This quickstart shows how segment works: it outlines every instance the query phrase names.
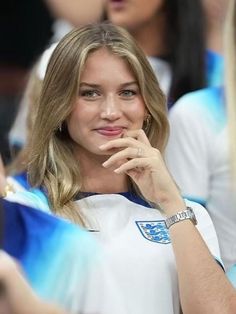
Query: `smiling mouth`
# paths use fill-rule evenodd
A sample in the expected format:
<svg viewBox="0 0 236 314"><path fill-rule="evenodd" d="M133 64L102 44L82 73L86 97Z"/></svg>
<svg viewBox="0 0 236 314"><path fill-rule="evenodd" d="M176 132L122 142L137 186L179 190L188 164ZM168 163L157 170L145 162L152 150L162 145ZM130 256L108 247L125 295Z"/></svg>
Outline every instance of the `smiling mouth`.
<svg viewBox="0 0 236 314"><path fill-rule="evenodd" d="M124 128L120 127L105 127L107 128L102 128L96 129L96 133L97 132L101 135L110 137L114 136L118 136L123 134L124 130Z"/></svg>

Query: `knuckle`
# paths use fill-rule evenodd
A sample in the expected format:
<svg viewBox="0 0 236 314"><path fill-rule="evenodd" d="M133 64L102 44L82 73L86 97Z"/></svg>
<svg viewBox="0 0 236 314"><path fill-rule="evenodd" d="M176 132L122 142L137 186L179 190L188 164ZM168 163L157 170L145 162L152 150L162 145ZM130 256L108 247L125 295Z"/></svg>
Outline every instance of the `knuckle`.
<svg viewBox="0 0 236 314"><path fill-rule="evenodd" d="M138 132L140 135L146 135L143 129L139 129Z"/></svg>
<svg viewBox="0 0 236 314"><path fill-rule="evenodd" d="M157 148L153 148L154 152L157 157L161 157L161 153Z"/></svg>

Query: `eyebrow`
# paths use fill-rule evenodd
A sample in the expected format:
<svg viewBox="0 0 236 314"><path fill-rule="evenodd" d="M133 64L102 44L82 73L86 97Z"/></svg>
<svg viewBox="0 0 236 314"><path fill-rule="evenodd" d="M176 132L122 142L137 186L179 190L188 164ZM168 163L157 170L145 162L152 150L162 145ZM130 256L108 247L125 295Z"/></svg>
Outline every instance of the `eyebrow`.
<svg viewBox="0 0 236 314"><path fill-rule="evenodd" d="M96 84L85 82L81 82L80 84L80 88L83 87L87 87L98 88L102 87L98 84ZM138 82L136 81L130 81L132 82L127 82L120 85L120 88L124 88L132 85L138 85Z"/></svg>

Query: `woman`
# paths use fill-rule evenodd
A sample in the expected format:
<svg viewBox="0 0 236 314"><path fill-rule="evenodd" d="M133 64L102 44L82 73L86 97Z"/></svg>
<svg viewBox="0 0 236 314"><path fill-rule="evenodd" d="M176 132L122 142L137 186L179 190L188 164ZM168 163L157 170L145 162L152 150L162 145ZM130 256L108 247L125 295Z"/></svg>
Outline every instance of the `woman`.
<svg viewBox="0 0 236 314"><path fill-rule="evenodd" d="M189 1L187 0L175 0L171 1L163 0L154 0L147 2L140 0L116 1L110 0L106 0L106 10L108 19L115 24L124 27L133 35L148 57L160 82L161 87L168 97L168 107L171 107L179 97L188 92L202 88L207 84L211 84L214 67L208 73L208 66L212 66L212 57L205 53L205 30L204 15L200 0ZM205 70L205 62L207 67Z"/></svg>
<svg viewBox="0 0 236 314"><path fill-rule="evenodd" d="M225 290L232 292L221 268L212 257L220 259L217 240L213 225L207 213L201 206L183 199L165 166L162 157L168 134L165 99L152 70L142 51L138 48L129 34L121 28L106 24L99 24L72 31L57 45L51 57L43 84L29 150L29 162L28 173L32 185L40 188L47 194L50 206L48 213L59 215L80 224L93 231L93 235L101 244L104 254L104 263L110 267L120 296L124 303L128 313L140 314L145 311L151 313L180 313L180 299L183 313L208 313L209 309L226 310L231 313L224 294ZM224 285L220 290L210 283L224 281ZM103 284L104 296L113 301L108 295L109 291ZM9 196L12 200L19 201L19 193ZM29 200L26 194L20 200L26 204ZM189 254L192 246L197 249ZM205 294L209 296L206 304Z"/></svg>

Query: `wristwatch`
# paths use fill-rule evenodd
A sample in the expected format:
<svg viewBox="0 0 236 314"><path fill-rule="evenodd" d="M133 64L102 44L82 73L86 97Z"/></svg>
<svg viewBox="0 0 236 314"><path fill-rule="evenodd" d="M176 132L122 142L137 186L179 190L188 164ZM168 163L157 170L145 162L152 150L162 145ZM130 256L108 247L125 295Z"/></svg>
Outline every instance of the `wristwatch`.
<svg viewBox="0 0 236 314"><path fill-rule="evenodd" d="M191 207L187 207L186 210L181 211L176 213L175 215L168 217L165 221L165 223L168 230L173 224L174 224L187 219L191 220L194 225L197 225L197 220L193 210Z"/></svg>

